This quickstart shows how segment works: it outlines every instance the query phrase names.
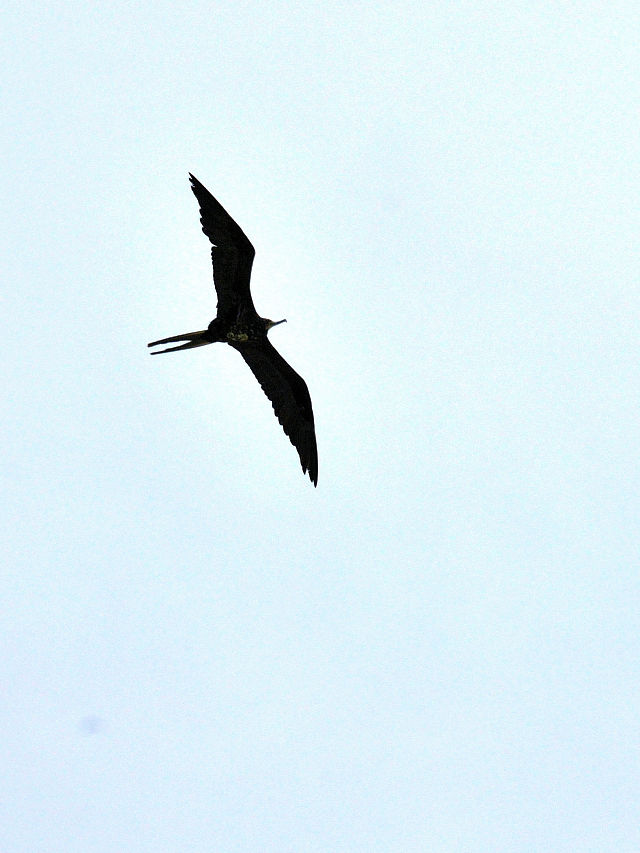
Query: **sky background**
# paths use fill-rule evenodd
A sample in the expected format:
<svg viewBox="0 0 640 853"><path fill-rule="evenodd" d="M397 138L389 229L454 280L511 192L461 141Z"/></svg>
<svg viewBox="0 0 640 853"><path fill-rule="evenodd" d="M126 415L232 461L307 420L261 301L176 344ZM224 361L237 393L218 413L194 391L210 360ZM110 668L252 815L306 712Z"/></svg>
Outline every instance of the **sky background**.
<svg viewBox="0 0 640 853"><path fill-rule="evenodd" d="M0 239L5 382L0 661L0 819L3 853L420 853L544 851L635 853L640 850L639 267L640 18L636 4L619 2L266 2L9 3L0 28L4 222ZM209 252L186 175L191 170L235 217L256 247L252 294L261 315L288 320L270 339L309 384L316 416L320 483L313 489L255 379L234 350L219 345L150 359L147 341L207 326L215 311Z"/></svg>

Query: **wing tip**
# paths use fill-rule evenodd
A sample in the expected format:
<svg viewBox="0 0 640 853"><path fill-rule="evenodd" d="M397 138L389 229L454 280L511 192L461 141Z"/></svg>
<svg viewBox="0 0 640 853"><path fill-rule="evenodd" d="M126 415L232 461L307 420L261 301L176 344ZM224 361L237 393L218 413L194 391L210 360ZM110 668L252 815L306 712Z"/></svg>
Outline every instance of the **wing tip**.
<svg viewBox="0 0 640 853"><path fill-rule="evenodd" d="M311 458L304 461L301 458L303 473L308 475L315 488L317 488L318 476L318 466L317 451L311 454Z"/></svg>

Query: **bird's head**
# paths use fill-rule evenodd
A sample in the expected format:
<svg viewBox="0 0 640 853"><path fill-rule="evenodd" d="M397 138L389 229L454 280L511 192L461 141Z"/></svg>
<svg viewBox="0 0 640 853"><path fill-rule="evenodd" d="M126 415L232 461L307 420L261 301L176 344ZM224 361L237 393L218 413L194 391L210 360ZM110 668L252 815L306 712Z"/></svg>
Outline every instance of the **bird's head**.
<svg viewBox="0 0 640 853"><path fill-rule="evenodd" d="M268 331L273 327L283 323L288 322L284 319L279 321L274 321L265 318L264 320L265 326L265 330Z"/></svg>

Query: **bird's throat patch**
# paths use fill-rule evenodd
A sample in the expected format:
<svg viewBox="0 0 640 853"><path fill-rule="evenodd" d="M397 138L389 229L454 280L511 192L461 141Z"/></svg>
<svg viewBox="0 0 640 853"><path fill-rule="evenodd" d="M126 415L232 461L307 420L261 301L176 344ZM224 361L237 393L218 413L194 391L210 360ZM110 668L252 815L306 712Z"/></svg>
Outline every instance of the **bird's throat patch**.
<svg viewBox="0 0 640 853"><path fill-rule="evenodd" d="M246 333L241 333L239 332L235 333L231 331L227 333L226 338L235 342L244 342L248 341L249 337Z"/></svg>

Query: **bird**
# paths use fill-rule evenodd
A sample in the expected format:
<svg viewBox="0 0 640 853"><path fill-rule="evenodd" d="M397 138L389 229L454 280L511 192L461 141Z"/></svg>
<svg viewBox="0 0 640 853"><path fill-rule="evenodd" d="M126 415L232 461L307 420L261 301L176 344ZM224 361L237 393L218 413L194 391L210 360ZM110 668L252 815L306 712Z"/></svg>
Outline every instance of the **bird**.
<svg viewBox="0 0 640 853"><path fill-rule="evenodd" d="M197 178L189 173L191 188L199 205L202 229L212 244L211 250L214 284L217 296L217 314L206 329L165 338L149 343L148 348L170 343L183 342L178 346L153 351L153 355L198 347L218 342L226 343L239 352L271 402L276 416L284 431L297 451L303 471L317 488L318 472L318 459L313 410L308 388L304 380L282 357L267 338L268 331L287 320L274 321L259 316L254 306L250 289L250 279L255 250L246 235L222 206Z"/></svg>

